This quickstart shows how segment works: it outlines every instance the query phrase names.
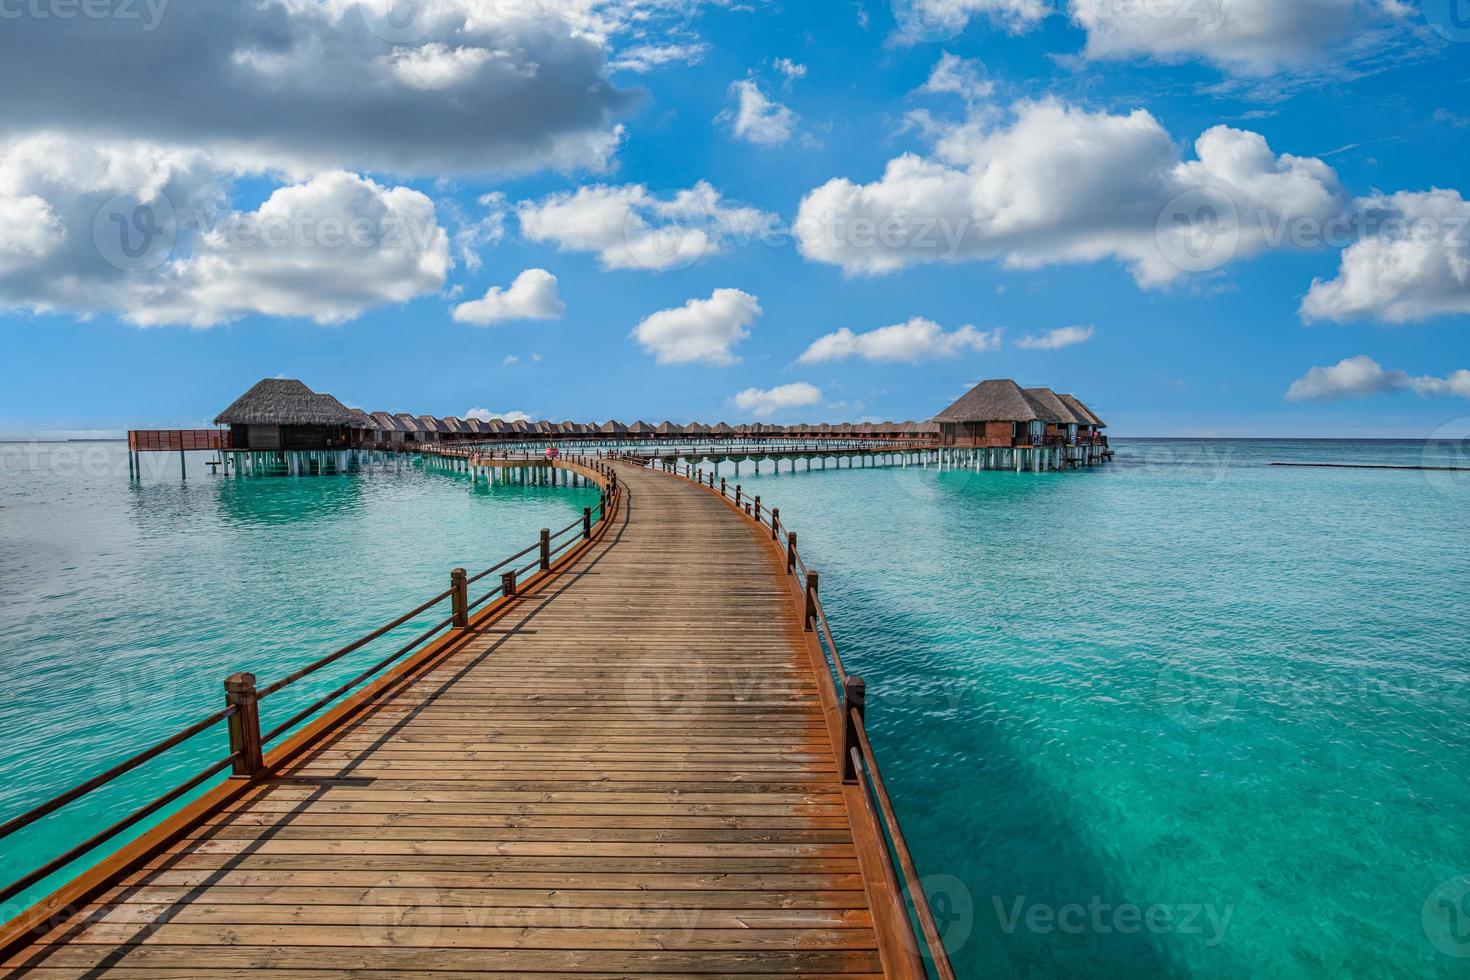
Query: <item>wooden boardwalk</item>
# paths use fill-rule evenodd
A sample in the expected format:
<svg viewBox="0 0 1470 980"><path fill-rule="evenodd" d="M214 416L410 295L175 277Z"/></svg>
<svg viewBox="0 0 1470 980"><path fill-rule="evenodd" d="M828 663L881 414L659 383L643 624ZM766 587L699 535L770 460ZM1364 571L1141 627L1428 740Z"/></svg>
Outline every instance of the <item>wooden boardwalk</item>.
<svg viewBox="0 0 1470 980"><path fill-rule="evenodd" d="M600 533L573 558L424 658L414 661L365 704L325 719L314 740L276 771L201 813L169 842L125 851L78 914L10 948L0 976L137 978L346 976L918 975L908 925L859 790L841 781L839 710L778 546L729 502L687 481L620 463L621 502Z"/></svg>

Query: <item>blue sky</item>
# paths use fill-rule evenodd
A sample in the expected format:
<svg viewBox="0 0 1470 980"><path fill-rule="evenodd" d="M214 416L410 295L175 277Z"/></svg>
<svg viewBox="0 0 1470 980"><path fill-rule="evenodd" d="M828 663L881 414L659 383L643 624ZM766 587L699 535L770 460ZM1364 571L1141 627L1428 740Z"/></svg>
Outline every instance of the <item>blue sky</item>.
<svg viewBox="0 0 1470 980"><path fill-rule="evenodd" d="M9 371L0 396L0 433L200 425L261 376L292 376L364 409L585 419L838 420L927 418L981 378L1003 377L1077 393L1123 434L1427 436L1470 410L1470 265L1464 159L1470 156L1470 35L1435 1L1424 9L1386 0L896 0L895 4L423 0L403 22L382 19L372 0L269 0L230 7L233 25L155 0L156 18L60 18L53 0L33 0L0 33L0 80L31 93L0 110L0 334ZM134 258L116 250L148 220L167 231L162 251ZM862 221L892 221L892 242L872 247ZM342 226L368 232L344 246Z"/></svg>

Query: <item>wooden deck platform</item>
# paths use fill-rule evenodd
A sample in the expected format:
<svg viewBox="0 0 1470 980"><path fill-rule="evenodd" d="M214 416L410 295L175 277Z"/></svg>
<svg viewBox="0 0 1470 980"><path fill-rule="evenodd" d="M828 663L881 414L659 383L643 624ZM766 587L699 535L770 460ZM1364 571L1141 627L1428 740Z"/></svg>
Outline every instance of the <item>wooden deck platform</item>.
<svg viewBox="0 0 1470 980"><path fill-rule="evenodd" d="M856 787L841 782L839 709L778 546L729 502L686 481L619 463L623 491L617 511L580 554L403 671L368 702L324 718L316 736L278 771L211 804L168 842L124 850L77 915L36 933L0 961L3 977L410 977L698 975L922 975L901 901L884 873L877 830Z"/></svg>

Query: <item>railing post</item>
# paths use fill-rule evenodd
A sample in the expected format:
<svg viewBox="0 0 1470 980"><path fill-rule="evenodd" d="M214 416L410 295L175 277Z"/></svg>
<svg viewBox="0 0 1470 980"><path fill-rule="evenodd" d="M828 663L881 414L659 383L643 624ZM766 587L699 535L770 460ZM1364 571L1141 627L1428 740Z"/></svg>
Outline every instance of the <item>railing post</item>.
<svg viewBox="0 0 1470 980"><path fill-rule="evenodd" d="M549 529L543 528L540 532L540 568L543 572L549 570L551 561L551 557L550 534Z"/></svg>
<svg viewBox="0 0 1470 980"><path fill-rule="evenodd" d="M735 502L738 508L742 505L742 489L741 485L736 485L735 492Z"/></svg>
<svg viewBox="0 0 1470 980"><path fill-rule="evenodd" d="M456 568L451 571L451 591L452 627L458 629L464 629L468 627L468 616L467 573L464 568Z"/></svg>
<svg viewBox="0 0 1470 980"><path fill-rule="evenodd" d="M788 532L787 570L788 574L795 574L797 555L797 536L796 532Z"/></svg>
<svg viewBox="0 0 1470 980"><path fill-rule="evenodd" d="M502 581L502 594L506 597L514 597L517 593L516 571L513 570L502 573L501 577Z"/></svg>
<svg viewBox="0 0 1470 980"><path fill-rule="evenodd" d="M818 574L815 570L807 572L805 595L806 599L805 620L805 631L815 631L817 614Z"/></svg>
<svg viewBox="0 0 1470 980"><path fill-rule="evenodd" d="M844 680L843 695L844 722L842 753L843 753L842 780L844 784L855 784L857 780L857 772L852 756L852 750L856 748L861 752L857 731L857 722L865 717L865 683L862 677L850 675ZM854 719L854 711L858 717Z"/></svg>
<svg viewBox="0 0 1470 980"><path fill-rule="evenodd" d="M590 507L584 507L583 514L583 535L584 539L590 539L592 531L592 511Z"/></svg>
<svg viewBox="0 0 1470 980"><path fill-rule="evenodd" d="M254 778L263 770L264 766L255 675L247 672L232 674L224 682L228 705L234 706L237 710L228 720L228 731L231 753L239 753L233 764L233 778Z"/></svg>
<svg viewBox="0 0 1470 980"><path fill-rule="evenodd" d="M720 482L720 492L722 496L726 496L727 484L726 478L721 477Z"/></svg>
<svg viewBox="0 0 1470 980"><path fill-rule="evenodd" d="M772 540L778 540L779 524L779 508L771 508L771 518Z"/></svg>
<svg viewBox="0 0 1470 980"><path fill-rule="evenodd" d="M761 517L761 499L759 495L756 495L753 499L754 516L757 522L759 522Z"/></svg>

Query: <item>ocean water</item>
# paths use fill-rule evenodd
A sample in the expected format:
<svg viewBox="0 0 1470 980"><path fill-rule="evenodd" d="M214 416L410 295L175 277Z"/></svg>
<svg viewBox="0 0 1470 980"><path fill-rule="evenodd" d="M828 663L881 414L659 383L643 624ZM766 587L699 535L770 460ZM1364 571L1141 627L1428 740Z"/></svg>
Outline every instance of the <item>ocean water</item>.
<svg viewBox="0 0 1470 980"><path fill-rule="evenodd" d="M1117 440L1116 462L1087 472L1025 474L906 468L804 470L737 477L798 532L849 667L869 681L869 727L960 977L1470 977L1470 617L1470 473L1270 467L1272 461L1466 465L1460 446L1404 443ZM239 480L194 473L185 485L167 465L136 486L107 465L57 466L57 454L122 454L119 447L49 448L0 472L0 818L39 800L220 703L220 678L242 668L269 679L325 651L302 633L348 639L442 585L449 566L480 567L579 514L586 492L471 485L464 476L401 465L344 477ZM79 806L4 850L6 879L95 824L98 811ZM209 752L146 772L97 806L156 793L214 757Z"/></svg>
<svg viewBox="0 0 1470 980"><path fill-rule="evenodd" d="M446 589L454 566L475 573L536 542L540 527L561 530L597 501L596 490L478 483L440 466L391 459L339 477L213 477L203 463L213 454L189 454L189 479L181 481L176 454L145 455L143 479L129 481L125 449L121 444L0 445L0 820L21 812L224 706L223 678L239 670L254 672L262 686L366 634ZM230 751L223 724L0 843L0 876L6 885L128 812L175 787ZM446 603L427 614L261 703L262 724L268 730L448 615ZM0 915L8 919L26 900L18 897ZM495 582L470 587L473 600ZM50 890L39 885L26 896L34 900Z"/></svg>

